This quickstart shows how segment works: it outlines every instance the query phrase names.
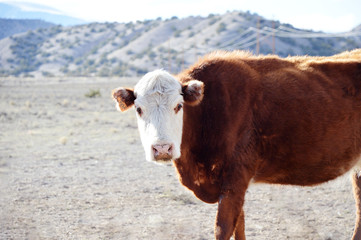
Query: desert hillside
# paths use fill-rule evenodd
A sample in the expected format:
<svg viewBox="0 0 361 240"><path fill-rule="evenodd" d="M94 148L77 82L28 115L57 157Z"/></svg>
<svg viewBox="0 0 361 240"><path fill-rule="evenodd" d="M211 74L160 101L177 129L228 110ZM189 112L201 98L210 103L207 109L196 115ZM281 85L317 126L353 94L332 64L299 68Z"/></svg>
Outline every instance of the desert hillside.
<svg viewBox="0 0 361 240"><path fill-rule="evenodd" d="M226 50L241 49L263 54L275 53L281 56L296 55L330 55L343 51L361 47L361 32L360 27L355 27L351 32L340 34L331 34L319 33L294 28L290 25L266 19L258 15L247 12L234 11L219 15L210 15L206 17L191 17L180 19L176 17L169 19L158 19L125 23L95 23L65 27L59 25L48 28L41 28L12 36L0 40L0 76L44 77L57 76L136 76L157 68L163 68L175 73L188 66L201 56L211 51L221 49Z"/></svg>

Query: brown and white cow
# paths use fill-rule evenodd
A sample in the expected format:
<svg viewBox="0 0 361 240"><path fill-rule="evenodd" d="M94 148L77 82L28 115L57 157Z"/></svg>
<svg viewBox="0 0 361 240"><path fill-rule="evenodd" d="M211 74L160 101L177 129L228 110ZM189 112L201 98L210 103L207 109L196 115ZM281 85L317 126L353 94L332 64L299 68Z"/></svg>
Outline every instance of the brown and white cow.
<svg viewBox="0 0 361 240"><path fill-rule="evenodd" d="M234 233L235 239L245 239L243 206L246 189L251 182L308 186L319 184L336 178L358 165L361 154L361 49L329 57L291 57L283 59L276 56L254 56L240 51L211 53L177 76L173 76L163 70L159 70L146 74L133 89L121 88L113 90L113 96L117 102L118 107L122 112L134 105L136 110L140 134L147 160L154 161L173 161L179 175L180 181L200 199L208 203L219 203L215 227L215 239L229 239ZM360 207L361 179L355 170L353 174L354 190L358 215L353 239L361 239Z"/></svg>

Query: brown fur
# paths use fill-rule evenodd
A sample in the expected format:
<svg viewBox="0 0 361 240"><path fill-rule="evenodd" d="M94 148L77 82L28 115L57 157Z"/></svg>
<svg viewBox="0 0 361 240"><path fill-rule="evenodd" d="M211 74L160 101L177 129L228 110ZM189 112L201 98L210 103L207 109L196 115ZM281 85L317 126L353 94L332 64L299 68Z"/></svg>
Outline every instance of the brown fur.
<svg viewBox="0 0 361 240"><path fill-rule="evenodd" d="M190 105L193 106L197 105L198 104L202 101L204 93L204 87L202 83L200 86L196 86L195 84L191 84L191 86L189 86L189 83L193 83L194 81L193 79L193 81L183 84L182 89L183 97L185 102Z"/></svg>
<svg viewBox="0 0 361 240"><path fill-rule="evenodd" d="M245 239L244 230L243 203L245 193L250 181L280 184L291 184L309 186L332 180L350 170L356 163L361 154L361 49L329 57L291 57L283 59L273 56L255 56L242 52L217 52L206 56L189 69L176 76L183 85L195 78L204 83L204 96L202 102L196 106L184 106L184 119L181 152L181 158L175 161L181 182L195 193L197 197L206 202L219 203L215 229L216 239L229 239L233 233L236 239Z"/></svg>
<svg viewBox="0 0 361 240"><path fill-rule="evenodd" d="M112 96L114 100L115 100L120 111L125 111L131 107L132 106L133 106L135 98L134 94L133 89L125 88L117 88L112 91Z"/></svg>

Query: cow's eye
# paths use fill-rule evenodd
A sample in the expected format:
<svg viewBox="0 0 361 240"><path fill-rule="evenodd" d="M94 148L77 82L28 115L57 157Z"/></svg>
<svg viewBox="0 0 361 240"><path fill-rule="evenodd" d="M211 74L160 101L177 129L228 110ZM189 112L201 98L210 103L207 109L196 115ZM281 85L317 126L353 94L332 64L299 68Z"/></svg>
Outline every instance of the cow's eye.
<svg viewBox="0 0 361 240"><path fill-rule="evenodd" d="M177 113L182 109L183 105L184 104L179 103L174 109L175 113Z"/></svg>
<svg viewBox="0 0 361 240"><path fill-rule="evenodd" d="M136 110L139 115L140 116L141 116L143 112L142 113L142 109L140 107L136 107Z"/></svg>

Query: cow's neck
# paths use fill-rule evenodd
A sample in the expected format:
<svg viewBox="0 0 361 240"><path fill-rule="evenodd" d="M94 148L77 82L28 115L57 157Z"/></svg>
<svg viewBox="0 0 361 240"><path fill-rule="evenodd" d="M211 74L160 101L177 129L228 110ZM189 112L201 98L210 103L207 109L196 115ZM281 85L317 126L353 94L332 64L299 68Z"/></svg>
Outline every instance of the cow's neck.
<svg viewBox="0 0 361 240"><path fill-rule="evenodd" d="M194 160L190 154L185 153L181 157L174 162L176 167L179 174L180 181L188 188L193 191L196 196L203 201L210 203L214 203L219 200L220 192L220 187L219 178L220 168L216 169L216 165L213 169L210 169L204 164Z"/></svg>

